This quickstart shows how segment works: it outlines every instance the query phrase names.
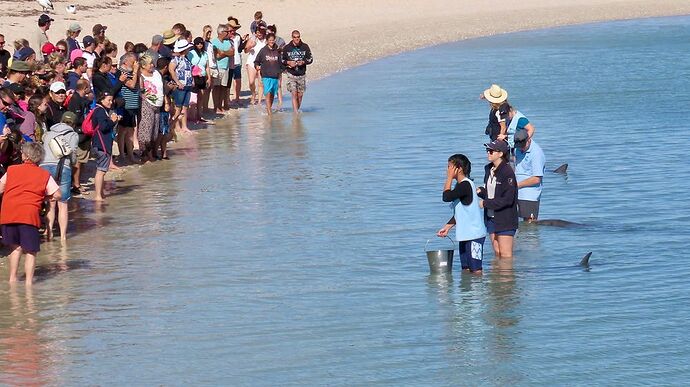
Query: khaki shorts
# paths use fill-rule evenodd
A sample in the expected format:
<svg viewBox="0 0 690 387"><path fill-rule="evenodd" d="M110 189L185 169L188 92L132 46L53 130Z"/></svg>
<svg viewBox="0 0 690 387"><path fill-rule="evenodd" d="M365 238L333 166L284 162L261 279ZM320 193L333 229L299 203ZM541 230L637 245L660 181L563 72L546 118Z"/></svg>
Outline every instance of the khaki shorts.
<svg viewBox="0 0 690 387"><path fill-rule="evenodd" d="M288 92L293 93L295 92L300 93L304 93L306 89L306 75L299 76L295 76L287 73L287 88Z"/></svg>
<svg viewBox="0 0 690 387"><path fill-rule="evenodd" d="M77 149L76 148L77 162L80 163L85 164L89 162L90 156L91 141L84 141L81 145L80 143Z"/></svg>
<svg viewBox="0 0 690 387"><path fill-rule="evenodd" d="M226 87L228 86L229 78L229 74L230 76L232 70L225 69L225 70L221 69L217 69L218 75L217 73L217 77L212 78L213 82L213 86L221 86Z"/></svg>

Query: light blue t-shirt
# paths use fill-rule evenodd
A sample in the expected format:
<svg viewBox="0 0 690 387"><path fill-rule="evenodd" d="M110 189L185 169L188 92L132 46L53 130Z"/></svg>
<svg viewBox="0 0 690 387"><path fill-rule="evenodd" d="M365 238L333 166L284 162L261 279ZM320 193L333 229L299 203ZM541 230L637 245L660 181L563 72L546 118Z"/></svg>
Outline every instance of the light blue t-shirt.
<svg viewBox="0 0 690 387"><path fill-rule="evenodd" d="M198 66L201 70L201 76L206 77L206 68L208 60L207 52L203 51L200 57L195 50L190 50L187 56L188 60L190 61L193 66Z"/></svg>
<svg viewBox="0 0 690 387"><path fill-rule="evenodd" d="M213 38L211 41L211 44L220 51L225 51L229 50L232 46L232 41L228 40L221 41L217 38ZM217 65L220 70L225 70L229 68L230 64L230 58L228 57L217 60Z"/></svg>
<svg viewBox="0 0 690 387"><path fill-rule="evenodd" d="M530 177L535 176L543 177L545 168L545 156L541 147L533 140L532 140L528 150L524 152L520 149L515 150L516 163L515 168L515 175L518 183L525 180ZM522 200L539 201L542 192L543 180L539 185L519 188L518 193L518 199Z"/></svg>

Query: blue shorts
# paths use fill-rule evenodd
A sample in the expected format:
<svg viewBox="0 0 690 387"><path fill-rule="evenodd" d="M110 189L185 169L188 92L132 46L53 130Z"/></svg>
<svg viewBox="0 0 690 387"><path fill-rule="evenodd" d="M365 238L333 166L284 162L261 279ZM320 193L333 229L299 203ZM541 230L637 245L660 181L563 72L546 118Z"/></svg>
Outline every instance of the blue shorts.
<svg viewBox="0 0 690 387"><path fill-rule="evenodd" d="M491 218L486 221L487 234L494 234L502 236L513 236L516 234L516 230L514 229L509 230L505 230L498 232L495 231L495 222Z"/></svg>
<svg viewBox="0 0 690 387"><path fill-rule="evenodd" d="M91 154L95 157L97 170L103 172L108 172L110 164L110 155L105 152L98 149L94 147L91 151Z"/></svg>
<svg viewBox="0 0 690 387"><path fill-rule="evenodd" d="M472 272L482 270L483 252L483 245L485 240L485 236L477 239L468 241L459 241L459 252L462 270L468 270Z"/></svg>
<svg viewBox="0 0 690 387"><path fill-rule="evenodd" d="M25 253L37 253L40 249L40 236L38 228L32 225L24 224L3 224L1 227L1 231L4 245L16 246L20 246Z"/></svg>
<svg viewBox="0 0 690 387"><path fill-rule="evenodd" d="M264 95L266 95L270 93L274 95L274 96L277 95L279 85L278 78L263 77L262 80L264 91Z"/></svg>
<svg viewBox="0 0 690 387"><path fill-rule="evenodd" d="M186 87L182 90L178 89L172 91L173 98L174 100L175 106L180 107L190 107L191 92L191 88Z"/></svg>
<svg viewBox="0 0 690 387"><path fill-rule="evenodd" d="M61 193L61 202L67 202L71 197L71 192L72 174L70 164L70 162L66 160L65 165L63 165L61 177L59 183L56 179L56 181L59 185ZM54 179L58 178L57 177L57 164L42 164L41 168L49 172Z"/></svg>
<svg viewBox="0 0 690 387"><path fill-rule="evenodd" d="M232 71L232 79L238 80L242 78L242 66L238 65L239 66L235 66L235 67Z"/></svg>

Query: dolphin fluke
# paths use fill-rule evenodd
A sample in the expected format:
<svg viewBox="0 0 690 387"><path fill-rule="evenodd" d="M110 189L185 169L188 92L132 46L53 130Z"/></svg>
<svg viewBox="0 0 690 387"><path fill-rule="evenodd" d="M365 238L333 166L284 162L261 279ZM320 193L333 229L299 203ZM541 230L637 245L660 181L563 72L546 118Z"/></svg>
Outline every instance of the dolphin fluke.
<svg viewBox="0 0 690 387"><path fill-rule="evenodd" d="M565 174L567 173L568 165L566 162L565 164L563 164L554 170L553 172L559 174Z"/></svg>
<svg viewBox="0 0 690 387"><path fill-rule="evenodd" d="M580 266L587 267L589 266L589 260L592 254L592 252L588 252L588 253L584 255L580 262Z"/></svg>

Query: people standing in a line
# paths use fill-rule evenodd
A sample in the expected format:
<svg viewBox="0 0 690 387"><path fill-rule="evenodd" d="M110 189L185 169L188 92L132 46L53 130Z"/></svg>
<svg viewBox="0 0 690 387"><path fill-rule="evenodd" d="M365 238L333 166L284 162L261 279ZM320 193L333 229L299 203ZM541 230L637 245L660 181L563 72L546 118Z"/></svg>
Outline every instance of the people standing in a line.
<svg viewBox="0 0 690 387"><path fill-rule="evenodd" d="M483 247L486 235L486 231L483 212L479 205L480 201L474 182L470 180L471 162L464 154L456 154L449 157L446 172L446 180L444 186L442 198L444 202L453 202L453 215L444 227L437 232L438 237L446 237L451 227L456 227L456 239L459 243L459 250L462 270L467 270L474 273L482 273ZM455 179L456 185L452 186Z"/></svg>
<svg viewBox="0 0 690 387"><path fill-rule="evenodd" d="M281 57L279 49L275 42L275 35L270 33L267 36L267 44L258 53L254 63L257 71L260 75L262 81L264 94L266 98L266 105L267 113L271 115L274 98L279 91L279 79L282 71L281 64Z"/></svg>
<svg viewBox="0 0 690 387"><path fill-rule="evenodd" d="M39 228L41 224L39 213L44 200L47 196L53 201L60 199L61 195L60 188L48 171L42 169L38 165L44 157L41 144L34 142L22 144L22 164L10 166L7 171L0 179L0 191L3 195L2 206L0 213L0 225L4 245L8 246L11 251L9 258L9 280L10 284L16 283L19 263L21 256L25 254L25 286L32 286L36 255L40 250L40 237Z"/></svg>
<svg viewBox="0 0 690 387"><path fill-rule="evenodd" d="M301 40L301 33L297 30L293 30L291 36L291 41L284 46L282 50L282 62L286 69L287 89L292 95L292 99L293 111L296 113L300 112L303 96L306 89L306 67L313 63L312 53L308 45Z"/></svg>
<svg viewBox="0 0 690 387"><path fill-rule="evenodd" d="M205 115L210 113L209 102L213 93L214 84L214 80L218 75L217 65L215 61L215 55L213 45L211 41L213 34L213 28L209 25L204 25L202 36L204 40L204 49L208 62L209 76L211 80L211 83L202 97L204 98L198 101L199 106L201 104L202 112Z"/></svg>
<svg viewBox="0 0 690 387"><path fill-rule="evenodd" d="M214 49L214 59L217 69L217 76L213 78L213 90L212 94L214 107L214 111L219 114L222 114L229 110L229 96L230 90L232 61L234 60L234 52L233 43L229 36L229 27L225 24L219 24L217 28L217 37L211 41Z"/></svg>
<svg viewBox="0 0 690 387"><path fill-rule="evenodd" d="M56 182L60 187L61 196L57 202L51 201L49 210L47 214L47 219L46 232L47 240L52 240L54 223L57 216L61 240L66 240L68 221L68 202L71 197L72 173L72 166L77 163L76 151L79 141L79 136L73 129L77 118L75 114L69 111L64 113L61 122L53 126L45 135L43 139L44 157L39 166L48 171ZM54 154L54 146L50 144L55 139L68 145L70 150L69 154Z"/></svg>
<svg viewBox="0 0 690 387"><path fill-rule="evenodd" d="M253 36L249 38L244 50L248 54L246 66L248 77L248 82L251 94L250 101L250 105L260 104L262 99L263 87L260 74L259 74L254 65L258 53L266 44L265 36L266 30L263 24L260 23Z"/></svg>
<svg viewBox="0 0 690 387"><path fill-rule="evenodd" d="M142 153L142 161L146 162L155 160L155 146L160 130L160 110L164 103L164 87L161 75L157 70L152 57L148 55L143 55L139 60L141 73L140 88L142 92L141 119L137 135L138 135L139 148Z"/></svg>
<svg viewBox="0 0 690 387"><path fill-rule="evenodd" d="M242 82L242 62L241 53L243 52L250 35L240 36L237 31L241 26L239 23L237 18L230 16L228 19L228 25L230 32L230 38L233 43L233 47L235 51L233 64L234 66L231 77L234 83L234 97L233 102L235 107L240 107L240 97Z"/></svg>
<svg viewBox="0 0 690 387"><path fill-rule="evenodd" d="M490 109L488 123L486 127L485 134L488 135L491 141L498 139L506 140L507 136L507 127L506 120L508 119L510 111L510 106L507 101L508 96L508 92L500 87L499 85L493 84L480 95L480 99L486 99L490 105Z"/></svg>
<svg viewBox="0 0 690 387"><path fill-rule="evenodd" d="M485 145L489 162L485 167L484 186L477 190L479 197L483 199L480 204L484 211L486 225L496 257L503 258L512 258L514 237L518 227L517 194L517 184L514 172L508 161L510 152L507 142L498 139Z"/></svg>
<svg viewBox="0 0 690 387"><path fill-rule="evenodd" d="M167 143L173 138L173 134L170 128L171 126L171 121L170 117L173 110L174 103L171 96L174 91L177 90L177 85L171 78L168 70L169 60L161 57L156 63L156 68L162 79L163 89L163 104L160 110L160 116L159 131L155 141L153 156L156 156L160 148L161 153L160 157L164 160L168 160L167 151Z"/></svg>
<svg viewBox="0 0 690 387"><path fill-rule="evenodd" d="M110 111L113 107L113 95L108 91L100 93L97 99L97 104L91 118L95 129L95 133L92 139L92 148L91 153L95 157L97 171L95 177L95 192L94 201L105 201L104 181L105 175L108 171L111 163L113 138L113 132L116 125L120 118L116 113Z"/></svg>
<svg viewBox="0 0 690 387"><path fill-rule="evenodd" d="M36 31L35 39L31 44L35 44L34 49L39 50L43 47L45 43L49 42L50 40L47 35L47 31L50 29L51 25L54 20L46 14L42 14L38 20L38 28Z"/></svg>
<svg viewBox="0 0 690 387"><path fill-rule="evenodd" d="M190 105L193 81L192 76L192 63L187 59L187 55L193 45L186 40L183 39L176 41L173 53L173 58L168 66L170 76L178 87L172 93L175 105L175 111L172 120L172 129L173 133L186 134L190 134L191 132L187 125L188 115L188 109Z"/></svg>
<svg viewBox="0 0 690 387"><path fill-rule="evenodd" d="M522 129L517 131L514 136L516 164L515 165L515 173L518 184L518 200L519 216L527 221L533 221L538 219L539 213L540 201L543 185L543 179L545 167L545 156L542 149L531 137L527 130Z"/></svg>

